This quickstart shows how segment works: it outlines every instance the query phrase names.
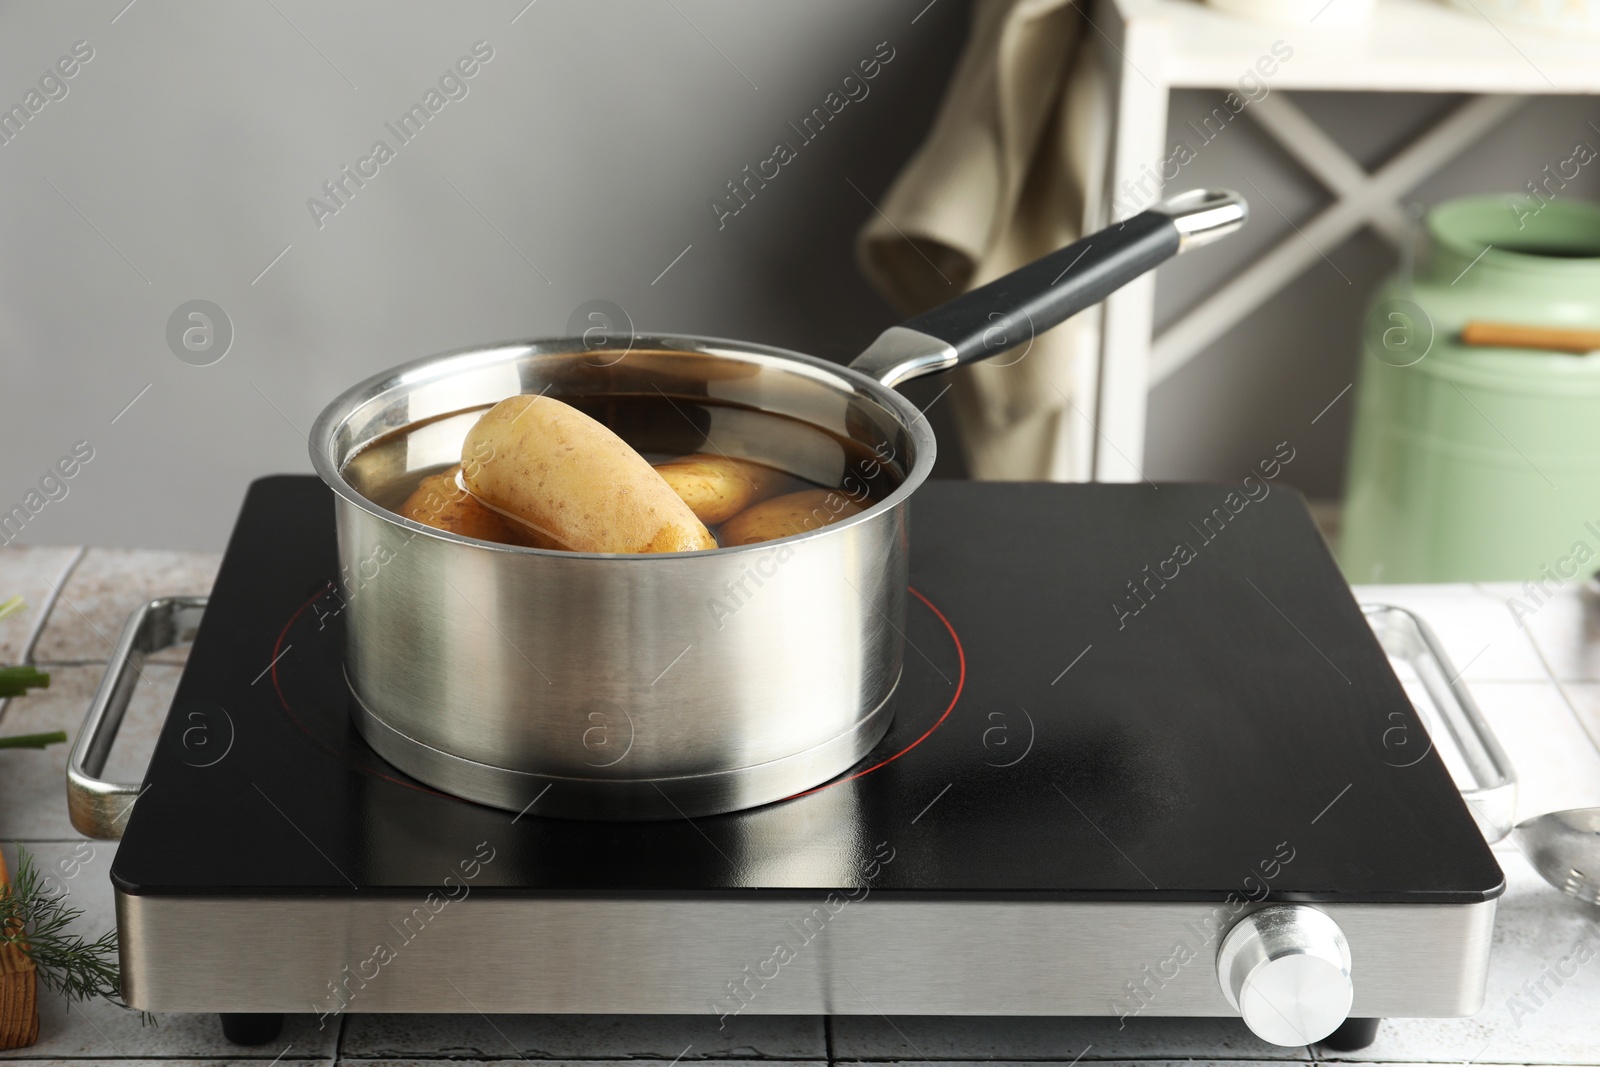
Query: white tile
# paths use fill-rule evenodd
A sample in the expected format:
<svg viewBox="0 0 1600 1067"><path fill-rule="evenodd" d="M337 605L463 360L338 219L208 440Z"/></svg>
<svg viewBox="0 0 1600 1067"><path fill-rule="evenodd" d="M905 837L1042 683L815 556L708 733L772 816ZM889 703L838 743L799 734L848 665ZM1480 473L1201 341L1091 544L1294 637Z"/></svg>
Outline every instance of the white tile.
<svg viewBox="0 0 1600 1067"><path fill-rule="evenodd" d="M104 670L102 665L49 667L50 685L13 700L0 720L0 734L11 735L66 730L69 742L42 750L0 749L0 840L62 840L81 836L70 824L66 795L65 772L69 751ZM106 780L141 783L182 670L177 666L150 663L144 667L103 773Z"/></svg>
<svg viewBox="0 0 1600 1067"><path fill-rule="evenodd" d="M1099 1048L1093 1048L1076 1062L1071 1056L1066 1059L940 1059L941 1067L1020 1067L1023 1063L1030 1067L1064 1067L1075 1062L1082 1064L1100 1061ZM1138 1067L1232 1067L1250 1067L1254 1064L1271 1064L1275 1067L1282 1067L1283 1059L1140 1059ZM915 1067L919 1064L926 1064L925 1059L893 1059L883 1062L883 1067ZM1300 1059L1305 1064L1310 1064L1310 1059Z"/></svg>
<svg viewBox="0 0 1600 1067"><path fill-rule="evenodd" d="M0 621L0 665L16 664L22 660L26 642L53 590L52 585L57 582L77 551L72 547L10 545L0 549L0 603L16 595L23 596L27 606L20 612Z"/></svg>
<svg viewBox="0 0 1600 1067"><path fill-rule="evenodd" d="M1455 667L1467 681L1535 681L1549 678L1534 645L1501 598L1466 584L1442 584L1434 585L1365 585L1353 587L1356 599L1363 603L1383 603L1408 609L1423 618L1439 638Z"/></svg>
<svg viewBox="0 0 1600 1067"><path fill-rule="evenodd" d="M174 552L138 549L90 548L67 582L47 624L34 658L41 663L102 661L109 658L122 628L134 609L156 597L171 595L206 595L211 590L220 562L220 553ZM182 663L188 654L186 647L154 654L152 662Z"/></svg>
<svg viewBox="0 0 1600 1067"><path fill-rule="evenodd" d="M836 1016L832 1021L835 1060L1070 1060L1084 1052L1084 1059L1199 1059L1307 1060L1307 1049L1277 1047L1257 1039L1239 1018L1129 1018L1123 1028L1116 1018L1054 1017L1022 1017L1008 1018L901 1016Z"/></svg>
<svg viewBox="0 0 1600 1067"><path fill-rule="evenodd" d="M1518 781L1516 822L1543 813L1600 804L1600 752L1558 687L1549 683L1483 683L1471 683L1468 688L1512 762Z"/></svg>
<svg viewBox="0 0 1600 1067"><path fill-rule="evenodd" d="M346 1057L339 1060L339 1064L364 1067L420 1067L448 1062L453 1067L504 1067L510 1055L509 1051L506 1057L491 1059L463 1059L456 1057L383 1059L353 1058ZM584 1067L637 1067L637 1059L545 1059L531 1052L527 1057L549 1067L563 1067L580 1064ZM753 1060L726 1059L717 1061L723 1067L734 1067L738 1065L759 1063L763 1067L793 1067L802 1063L809 1067L816 1067L817 1061Z"/></svg>
<svg viewBox="0 0 1600 1067"><path fill-rule="evenodd" d="M1547 597L1532 596L1520 586L1509 583L1482 583L1479 590L1508 604L1518 623L1530 636L1554 676L1563 681L1600 681L1600 588L1593 582L1567 584Z"/></svg>
<svg viewBox="0 0 1600 1067"><path fill-rule="evenodd" d="M480 1015L476 1014L368 1015L348 1014L341 1053L351 1057L501 1057L521 1055L541 1059L578 1058L625 1058L702 1059L823 1060L828 1057L822 1018L814 1016L740 1016L721 1029L716 1016L560 1015Z"/></svg>
<svg viewBox="0 0 1600 1067"><path fill-rule="evenodd" d="M1562 685L1562 690L1566 695L1577 717L1596 746L1600 748L1600 683L1582 683L1570 682Z"/></svg>
<svg viewBox="0 0 1600 1067"><path fill-rule="evenodd" d="M223 1037L218 1017L213 1014L157 1014L155 1025L142 1025L139 1015L103 1001L68 1005L59 995L40 989L40 1040L29 1049L0 1054L1 1059L21 1054L36 1058L119 1060L148 1058L163 1061L201 1059L211 1062L269 1061L292 1045L286 1060L302 1057L332 1057L335 1049L336 1026L318 1032L314 1015L288 1015L280 1040L257 1048L236 1047ZM49 873L73 906L83 909L76 928L85 938L94 938L114 926L113 896L108 874L116 849L115 842L23 843L41 871ZM15 871L17 850L9 841L4 846L6 862Z"/></svg>
<svg viewBox="0 0 1600 1067"><path fill-rule="evenodd" d="M1321 1058L1381 1062L1409 1062L1497 1064L1600 1064L1600 928L1595 924L1599 911L1551 888L1513 847L1506 843L1495 850L1507 878L1507 890L1498 907L1485 1004L1476 1016L1464 1019L1396 1019L1383 1022L1375 1044L1364 1050L1347 1054L1321 1053ZM1537 982L1548 967L1556 968L1585 937L1595 955L1559 988L1547 979L1552 995L1536 1006L1520 988L1524 982Z"/></svg>

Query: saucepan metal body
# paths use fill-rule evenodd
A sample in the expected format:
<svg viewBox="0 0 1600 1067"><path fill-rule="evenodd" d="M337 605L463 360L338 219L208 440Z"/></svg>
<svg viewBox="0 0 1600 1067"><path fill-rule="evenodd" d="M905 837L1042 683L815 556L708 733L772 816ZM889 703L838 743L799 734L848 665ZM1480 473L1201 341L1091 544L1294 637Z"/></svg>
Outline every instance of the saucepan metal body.
<svg viewBox="0 0 1600 1067"><path fill-rule="evenodd" d="M336 399L320 416L310 438L313 465L335 493L346 630L346 669L357 727L380 756L421 781L477 802L538 815L601 819L658 819L712 814L778 800L829 779L865 756L887 730L903 665L911 502L935 462L935 440L925 417L890 387L899 380L994 355L995 318L1003 313L1014 343L1089 304L1206 233L1227 233L1243 221L1243 203L1211 193L1209 201L1102 232L1063 272L1080 272L1051 291L1037 277L1019 293L988 287L884 334L851 368L773 347L694 336L640 336L596 352L592 336L506 344L420 359L363 382ZM390 434L407 431L405 448L390 455L388 477L456 462L475 413L510 395L532 393L563 399L664 396L693 426L696 448L769 462L850 496L867 485L899 484L860 513L779 541L696 553L620 556L547 551L472 540L413 522L372 501L352 480L350 458ZM827 431L838 447L786 441L772 414ZM1032 266L1041 277L1059 270L1043 260Z"/></svg>
<svg viewBox="0 0 1600 1067"><path fill-rule="evenodd" d="M346 669L362 734L390 763L437 787L493 806L573 818L663 818L735 809L781 798L830 777L862 757L886 731L902 663L910 498L933 464L935 444L927 423L903 397L860 374L799 353L701 337L637 337L626 357L598 359L581 339L555 339L455 353L407 364L345 396L320 419L312 439L326 446L316 465L334 490L346 601ZM726 454L772 459L772 442L746 438L740 415L749 409L786 414L864 445L865 461L903 472L898 489L864 513L783 541L707 552L644 556L596 555L517 548L456 537L401 517L366 498L341 472L349 456L389 432L525 392L562 397L651 394L658 388L681 403L697 397L718 400L705 436ZM412 471L458 460L467 420L456 418L409 435L405 464ZM841 448L833 468L802 471L823 484L844 485L853 473Z"/></svg>

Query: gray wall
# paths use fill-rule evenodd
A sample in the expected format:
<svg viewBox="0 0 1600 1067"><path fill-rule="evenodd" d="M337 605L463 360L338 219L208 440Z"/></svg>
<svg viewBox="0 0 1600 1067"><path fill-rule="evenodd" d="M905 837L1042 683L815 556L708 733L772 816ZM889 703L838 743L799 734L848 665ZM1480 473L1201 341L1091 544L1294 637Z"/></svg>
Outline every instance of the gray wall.
<svg viewBox="0 0 1600 1067"><path fill-rule="evenodd" d="M87 5L10 4L0 9L0 102L17 101L79 39L95 54L0 154L0 511L19 501L77 440L90 441L95 456L30 523L23 541L221 548L248 480L273 471L309 471L304 433L333 394L399 361L485 341L563 333L580 304L606 298L626 308L638 329L736 336L847 359L894 318L855 270L852 237L871 209L847 182L880 196L929 123L965 30L962 5L941 2L911 25L926 0L866 5L849 0L589 2L539 0L511 23L527 0L482 4L260 2L220 5L142 0L111 23L127 0ZM480 38L495 54L424 130L319 229L305 203L345 164L353 165L400 115ZM896 53L856 102L720 232L706 201L754 163L884 40ZM235 328L231 351L210 367L181 363L166 344L168 316L193 298L220 305Z"/></svg>
<svg viewBox="0 0 1600 1067"><path fill-rule="evenodd" d="M323 403L351 382L405 359L487 340L565 333L574 309L595 298L620 303L638 328L739 336L846 359L894 318L854 268L852 235L871 210L848 182L877 198L925 131L961 42L966 10L957 0L903 2L694 0L472 5L269 2L235 5L114 0L80 5L10 4L0 10L0 104L16 103L75 41L87 40L95 55L0 153L0 511L12 506L80 439L95 456L30 523L23 541L220 548L248 480L268 472L309 470L303 435ZM1349 411L1336 409L1308 434L1298 427L1350 378L1358 304L1390 259L1380 243L1364 237L1331 254L1355 287L1320 266L1152 396L1149 471L1153 477L1233 477L1295 424L1303 448L1293 476L1315 496L1337 492ZM1423 200L1519 184L1578 136L1589 102L1539 101L1418 194ZM742 213L720 230L705 203L886 39L897 51L864 100L852 106ZM426 128L319 229L305 202L378 139L478 39L495 54ZM1318 188L1246 121L1185 169L1185 184L1255 182L1295 218L1322 202ZM1374 161L1392 150L1440 101L1301 97L1303 104ZM167 347L168 317L195 298L220 305L235 331L228 355L208 367L184 364ZM1219 268L1273 239L1284 224L1261 210L1244 237L1209 260L1167 267L1159 287L1164 318L1199 298ZM1182 93L1173 102L1173 126L1213 106L1212 94ZM961 474L951 447L941 473Z"/></svg>

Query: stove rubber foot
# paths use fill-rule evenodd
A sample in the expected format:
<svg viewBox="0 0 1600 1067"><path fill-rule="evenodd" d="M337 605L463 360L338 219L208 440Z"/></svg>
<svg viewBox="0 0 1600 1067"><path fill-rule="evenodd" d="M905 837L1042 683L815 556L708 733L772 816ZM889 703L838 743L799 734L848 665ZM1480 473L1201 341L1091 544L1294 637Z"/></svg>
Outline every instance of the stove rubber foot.
<svg viewBox="0 0 1600 1067"><path fill-rule="evenodd" d="M1374 1043L1381 1019L1349 1018L1319 1043L1330 1050L1345 1052L1363 1050Z"/></svg>
<svg viewBox="0 0 1600 1067"><path fill-rule="evenodd" d="M281 1034L285 1016L281 1013L219 1013L224 1035L229 1042L243 1046L259 1046L275 1040Z"/></svg>

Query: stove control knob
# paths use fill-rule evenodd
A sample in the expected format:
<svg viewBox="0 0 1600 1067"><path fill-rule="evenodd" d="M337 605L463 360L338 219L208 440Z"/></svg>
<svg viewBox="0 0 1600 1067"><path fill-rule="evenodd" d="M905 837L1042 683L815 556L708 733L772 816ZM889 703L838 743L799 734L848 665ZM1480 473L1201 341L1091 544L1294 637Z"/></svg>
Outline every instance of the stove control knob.
<svg viewBox="0 0 1600 1067"><path fill-rule="evenodd" d="M1238 1010L1251 1030L1261 1039L1281 1046L1302 1046L1324 1039L1345 1021L1352 1004L1351 957L1347 941L1335 921L1316 909L1300 905L1273 905L1246 915L1231 928L1219 948L1217 963L1220 985L1230 1004Z"/></svg>

